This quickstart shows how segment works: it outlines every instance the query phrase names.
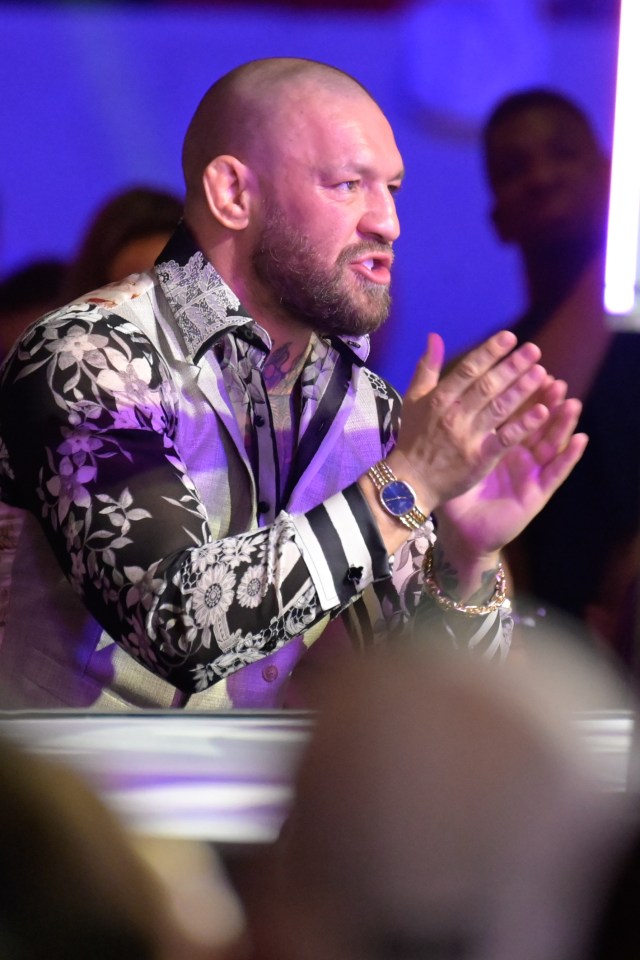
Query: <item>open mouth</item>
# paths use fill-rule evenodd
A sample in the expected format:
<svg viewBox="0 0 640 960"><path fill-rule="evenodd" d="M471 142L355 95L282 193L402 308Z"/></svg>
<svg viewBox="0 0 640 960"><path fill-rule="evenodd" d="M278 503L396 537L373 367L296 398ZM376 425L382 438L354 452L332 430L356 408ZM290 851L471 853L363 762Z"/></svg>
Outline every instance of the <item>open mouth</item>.
<svg viewBox="0 0 640 960"><path fill-rule="evenodd" d="M376 254L353 262L352 267L358 274L375 283L388 285L391 280L391 274L390 270L392 262L392 256Z"/></svg>

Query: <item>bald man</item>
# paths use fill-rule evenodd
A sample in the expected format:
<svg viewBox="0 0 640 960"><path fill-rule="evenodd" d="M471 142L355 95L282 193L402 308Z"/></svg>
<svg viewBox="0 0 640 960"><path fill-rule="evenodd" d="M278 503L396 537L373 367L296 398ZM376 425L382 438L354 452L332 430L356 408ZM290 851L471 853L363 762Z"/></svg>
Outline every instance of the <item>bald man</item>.
<svg viewBox="0 0 640 960"><path fill-rule="evenodd" d="M406 397L401 428L399 395L365 366L369 335L387 318L394 242L400 233L395 203L404 168L389 122L361 84L330 66L297 59L267 59L244 64L214 84L197 109L184 140L185 218L151 271L88 294L32 327L7 362L1 386L2 496L29 513L13 569L12 592L0 660L1 674L17 703L123 709L134 707L274 707L286 702L288 677L309 648L349 650L393 629L402 634L420 604L452 643L499 655L507 650L510 624L498 551L538 510L580 457L586 438L573 433L579 407L539 364L540 350L528 343L513 352L514 335L501 332L439 383L443 341L433 333ZM435 540L432 513L437 512L438 540L422 577L423 558Z"/></svg>

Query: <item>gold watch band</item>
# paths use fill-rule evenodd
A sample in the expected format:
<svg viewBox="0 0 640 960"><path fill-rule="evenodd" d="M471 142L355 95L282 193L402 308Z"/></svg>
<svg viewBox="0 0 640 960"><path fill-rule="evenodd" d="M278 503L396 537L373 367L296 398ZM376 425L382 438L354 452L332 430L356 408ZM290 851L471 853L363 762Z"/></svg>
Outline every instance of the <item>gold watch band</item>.
<svg viewBox="0 0 640 960"><path fill-rule="evenodd" d="M418 530L429 525L433 528L430 517L424 513L415 505L405 513L400 515L391 513L381 501L384 508L388 514L401 522L406 527L411 530ZM381 460L369 469L368 474L378 492L382 492L387 485L399 481L385 460ZM405 481L401 481L410 491L415 498L415 493L410 485Z"/></svg>

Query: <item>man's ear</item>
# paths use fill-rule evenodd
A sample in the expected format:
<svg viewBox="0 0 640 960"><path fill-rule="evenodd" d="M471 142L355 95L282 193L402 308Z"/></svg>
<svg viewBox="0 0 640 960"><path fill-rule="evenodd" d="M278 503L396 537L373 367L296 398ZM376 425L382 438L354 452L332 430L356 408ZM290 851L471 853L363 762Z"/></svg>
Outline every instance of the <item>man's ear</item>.
<svg viewBox="0 0 640 960"><path fill-rule="evenodd" d="M250 202L250 192L249 188L251 176L249 168L236 158L230 155L222 155L213 159L206 167L203 176L203 188L209 209L213 215L223 226L236 231L245 229L249 222Z"/></svg>

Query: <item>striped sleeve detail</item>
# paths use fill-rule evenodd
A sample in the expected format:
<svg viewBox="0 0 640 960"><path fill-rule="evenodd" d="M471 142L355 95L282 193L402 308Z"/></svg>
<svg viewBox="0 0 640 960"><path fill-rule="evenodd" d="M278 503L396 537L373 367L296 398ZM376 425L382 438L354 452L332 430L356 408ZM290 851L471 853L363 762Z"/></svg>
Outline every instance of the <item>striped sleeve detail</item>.
<svg viewBox="0 0 640 960"><path fill-rule="evenodd" d="M391 576L389 558L372 515L357 484L353 484L344 491L336 494L305 514L296 514L291 518L297 534L297 540L320 600L323 610L331 610L350 602L372 581Z"/></svg>

